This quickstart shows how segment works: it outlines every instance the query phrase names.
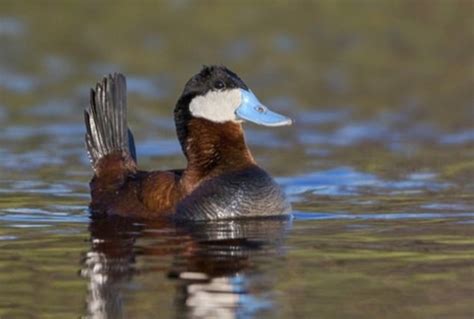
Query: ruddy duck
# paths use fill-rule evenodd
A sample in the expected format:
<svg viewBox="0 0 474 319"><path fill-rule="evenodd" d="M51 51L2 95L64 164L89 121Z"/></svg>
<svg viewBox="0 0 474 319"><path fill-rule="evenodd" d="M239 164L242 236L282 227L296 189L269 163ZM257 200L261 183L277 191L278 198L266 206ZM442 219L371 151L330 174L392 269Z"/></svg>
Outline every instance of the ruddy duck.
<svg viewBox="0 0 474 319"><path fill-rule="evenodd" d="M262 169L257 165L246 144L241 122L248 121L267 126L291 125L291 119L273 112L263 105L236 74L222 66L210 66L204 68L187 82L174 110L174 115L177 134L183 152L187 159L187 167L183 169L145 172L138 169L133 136L127 125L126 81L122 74L113 74L103 79L90 94L90 104L84 112L87 133L85 137L88 154L95 174L90 183L92 200L90 206L92 213L148 218L171 218L181 220L207 220L289 215L291 207L279 185Z"/></svg>

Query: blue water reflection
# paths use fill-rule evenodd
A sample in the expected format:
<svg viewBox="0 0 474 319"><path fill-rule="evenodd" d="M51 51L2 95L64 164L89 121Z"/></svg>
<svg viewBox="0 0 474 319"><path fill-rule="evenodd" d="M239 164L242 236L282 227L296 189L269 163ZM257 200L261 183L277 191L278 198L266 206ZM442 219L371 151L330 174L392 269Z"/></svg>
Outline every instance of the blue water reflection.
<svg viewBox="0 0 474 319"><path fill-rule="evenodd" d="M134 222L118 218L92 219L89 228L91 235L91 250L87 252L81 274L89 280L89 294L87 300L88 315L92 318L117 318L125 314L122 294L129 289L135 275L139 275L136 263L138 258L153 258L158 266L171 257L171 266L163 264L162 272L166 272L168 277L176 281L177 288L173 303L177 313L192 318L257 318L259 313L270 310L273 303L271 293L271 274L260 270L256 260L273 258L282 254L283 239L291 226L291 220L269 219L246 221L232 221L186 225L177 225L155 222ZM254 286L255 277L259 277L260 285ZM141 245L145 242L149 242L145 247Z"/></svg>

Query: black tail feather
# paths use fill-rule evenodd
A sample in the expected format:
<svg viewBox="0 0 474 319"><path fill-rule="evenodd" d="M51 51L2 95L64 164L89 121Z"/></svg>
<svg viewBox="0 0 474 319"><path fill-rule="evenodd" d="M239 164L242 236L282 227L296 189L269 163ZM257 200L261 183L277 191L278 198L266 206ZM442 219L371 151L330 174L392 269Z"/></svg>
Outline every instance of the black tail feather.
<svg viewBox="0 0 474 319"><path fill-rule="evenodd" d="M95 90L91 88L90 99L90 104L84 112L86 128L86 145L92 167L96 170L100 159L109 154L119 151L132 157L136 163L136 152L132 134L127 126L126 84L125 78L122 74L114 73L113 75L109 75L96 85Z"/></svg>
<svg viewBox="0 0 474 319"><path fill-rule="evenodd" d="M135 144L134 137L130 129L128 129L128 142L130 154L135 162L135 163L137 162L137 158Z"/></svg>

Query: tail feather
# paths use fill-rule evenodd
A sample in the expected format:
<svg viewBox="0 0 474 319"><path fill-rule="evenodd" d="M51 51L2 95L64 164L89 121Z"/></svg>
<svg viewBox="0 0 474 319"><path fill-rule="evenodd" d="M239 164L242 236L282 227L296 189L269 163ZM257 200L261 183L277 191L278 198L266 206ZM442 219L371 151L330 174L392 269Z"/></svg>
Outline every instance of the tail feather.
<svg viewBox="0 0 474 319"><path fill-rule="evenodd" d="M100 161L109 154L122 154L124 159L132 160L136 165L136 152L132 134L127 126L126 83L125 77L121 74L115 72L113 75L109 75L96 85L95 90L91 88L90 99L90 104L84 112L86 131L85 141L88 153L93 169L97 174ZM130 167L130 165L125 166Z"/></svg>

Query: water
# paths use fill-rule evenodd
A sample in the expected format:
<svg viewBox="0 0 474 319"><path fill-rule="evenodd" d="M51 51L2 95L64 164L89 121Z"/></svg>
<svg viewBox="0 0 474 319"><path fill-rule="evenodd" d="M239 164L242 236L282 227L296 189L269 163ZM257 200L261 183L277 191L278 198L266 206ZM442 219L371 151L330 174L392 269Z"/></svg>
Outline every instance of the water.
<svg viewBox="0 0 474 319"><path fill-rule="evenodd" d="M354 2L319 2L246 4L177 2L143 3L139 5L71 2L66 4L2 1L0 5L0 318L359 318L472 318L474 314L474 160L473 29L472 2L393 2L381 4ZM205 63L224 63L241 75L262 101L297 120L293 127L274 129L245 125L249 145L258 162L279 180L293 203L293 220L259 220L179 225L116 219L90 219L88 213L90 168L83 146L82 107L87 103L89 87L106 72L121 71L129 76L130 123L136 138L140 166L148 170L183 167L184 163L171 121L173 105L185 81Z"/></svg>

